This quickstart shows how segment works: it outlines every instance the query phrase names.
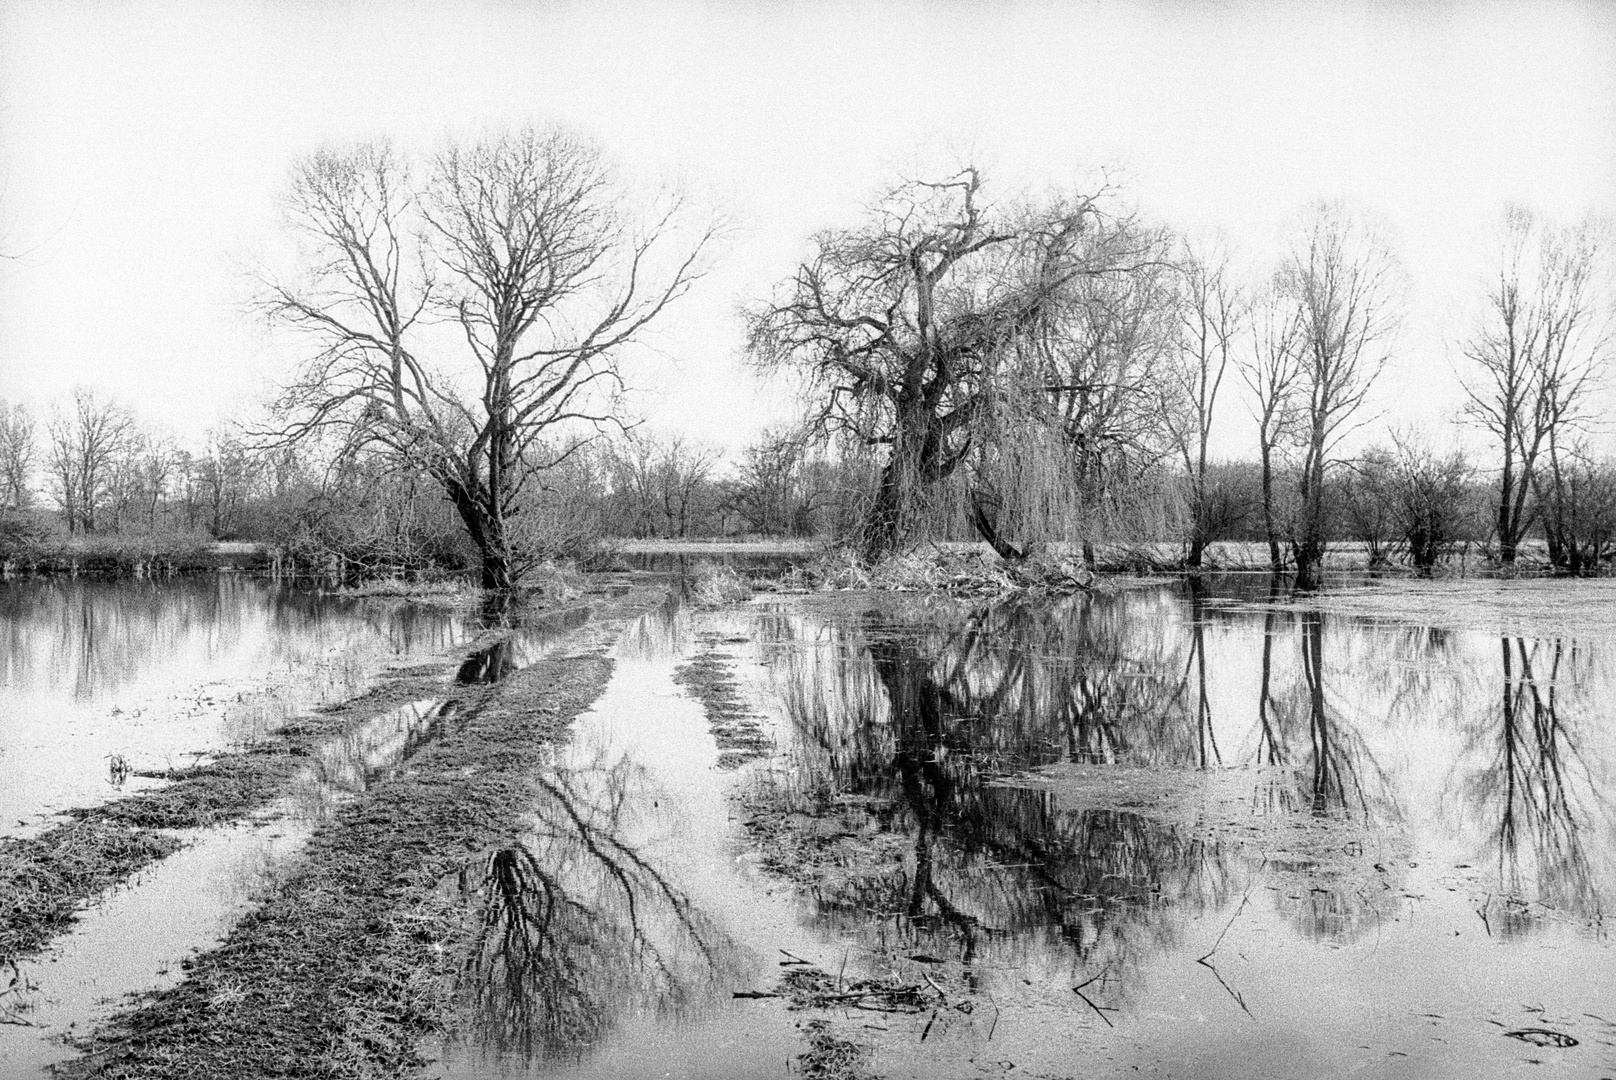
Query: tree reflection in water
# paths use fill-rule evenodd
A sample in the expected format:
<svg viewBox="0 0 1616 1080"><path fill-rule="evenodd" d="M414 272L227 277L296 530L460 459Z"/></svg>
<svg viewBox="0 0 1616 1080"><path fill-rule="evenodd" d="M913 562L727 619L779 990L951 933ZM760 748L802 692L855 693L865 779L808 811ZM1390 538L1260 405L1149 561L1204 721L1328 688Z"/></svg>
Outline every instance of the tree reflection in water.
<svg viewBox="0 0 1616 1080"><path fill-rule="evenodd" d="M1491 916L1502 934L1519 934L1532 925L1526 907L1518 901L1522 895L1585 918L1600 919L1603 907L1599 877L1590 860L1586 842L1610 824L1612 807L1584 757L1577 723L1594 705L1574 689L1592 682L1593 654L1561 639L1504 638L1499 638L1502 696L1497 715L1476 714L1469 731L1470 747L1483 751L1483 765L1467 776L1462 790L1473 811L1490 822L1486 840L1498 867L1499 883L1518 903L1501 905ZM1574 703L1566 713L1567 697Z"/></svg>
<svg viewBox="0 0 1616 1080"><path fill-rule="evenodd" d="M103 698L159 669L204 661L237 648L254 650L254 670L301 662L336 645L371 639L398 653L446 645L459 635L460 617L416 604L338 597L231 575L210 575L159 580L110 581L54 577L16 579L0 588L0 684L70 688L74 700Z"/></svg>
<svg viewBox="0 0 1616 1080"><path fill-rule="evenodd" d="M1152 598L1124 597L1005 603L975 608L942 603L867 613L857 625L778 617L765 621L766 649L794 736L792 760L771 796L792 806L861 805L887 835L903 835L906 857L874 874L850 875L816 894L821 918L843 930L868 932L898 920L901 935L923 934L968 961L986 957L1022 969L1109 968L1118 974L1153 948L1178 938L1186 920L1240 892L1242 868L1231 849L1148 815L1117 807L1064 811L1048 792L988 784L1005 771L1062 761L1198 765L1213 739L1197 730L1211 708L1189 685L1197 649L1160 620L1132 617L1128 607Z"/></svg>
<svg viewBox="0 0 1616 1080"><path fill-rule="evenodd" d="M543 777L532 811L532 832L523 842L497 850L461 871L459 886L475 914L475 932L459 988L477 1025L470 1038L486 1056L530 1062L579 1055L600 1042L626 1010L647 1007L675 1015L712 999L735 980L743 962L739 949L706 923L687 897L633 840L635 808L653 805L641 769L625 758L609 766L601 762Z"/></svg>
<svg viewBox="0 0 1616 1080"><path fill-rule="evenodd" d="M884 834L904 837L905 859L876 875L846 875L815 896L821 917L846 932L866 927L873 912L899 918L903 932L945 936L967 962L990 950L1007 963L1123 972L1147 953L1181 940L1187 921L1239 899L1260 872L1279 885L1277 901L1305 936L1351 939L1373 924L1388 901L1383 881L1365 887L1375 859L1314 856L1309 845L1364 852L1359 836L1367 822L1395 823L1399 812L1387 777L1351 718L1351 705L1328 666L1327 617L1270 603L1262 615L1210 605L1207 593L1195 582L1178 595L1163 589L1063 599L1018 599L977 607L935 600L883 606L853 621L776 615L764 621L765 650L793 737L790 766L776 776L773 797L800 810L862 804ZM1192 776L1249 761L1257 763L1251 812L1276 816L1285 841L1302 853L1270 864L1260 842L1191 826L1144 803L1068 806L1041 790L992 784L1006 773L1063 762ZM1252 623L1262 619L1262 660L1254 720L1215 717L1213 640L1224 623Z"/></svg>

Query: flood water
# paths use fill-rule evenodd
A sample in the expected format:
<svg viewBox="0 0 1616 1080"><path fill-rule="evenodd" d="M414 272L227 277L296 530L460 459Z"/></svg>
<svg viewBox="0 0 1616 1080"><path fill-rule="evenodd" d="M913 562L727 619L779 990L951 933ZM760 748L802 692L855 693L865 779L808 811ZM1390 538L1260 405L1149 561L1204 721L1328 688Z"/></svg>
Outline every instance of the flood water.
<svg viewBox="0 0 1616 1080"><path fill-rule="evenodd" d="M346 599L224 574L155 581L104 581L35 577L0 583L0 771L0 836L26 833L60 810L102 803L144 783L135 773L184 767L216 751L246 745L311 707L355 694L380 667L449 646L468 633L461 616L399 601Z"/></svg>
<svg viewBox="0 0 1616 1080"><path fill-rule="evenodd" d="M356 695L382 668L451 648L477 630L458 614L386 600L353 600L227 575L155 582L25 579L0 583L0 795L0 836L28 836L51 824L61 810L104 803L132 790L164 783L135 773L180 767L251 743L315 706ZM277 868L287 862L337 806L384 779L430 738L444 712L437 700L422 700L372 719L316 748L284 798L244 821L175 833L185 847L93 901L70 931L39 956L16 961L0 956L0 1076L38 1076L73 1053L63 1039L86 1031L135 992L159 989L183 977L186 957L219 941L250 906Z"/></svg>
<svg viewBox="0 0 1616 1080"><path fill-rule="evenodd" d="M829 971L919 984L933 970L970 1005L894 1015L845 1011L844 1031L874 1044L868 1067L883 1076L1616 1076L1616 967L1607 914L1616 895L1616 595L1609 583L1361 583L1296 600L1258 577L1200 583L1167 582L1110 595L994 603L870 596L766 598L712 615L666 610L625 636L615 681L557 765L529 847L506 858L583 874L559 891L589 916L533 956L570 956L573 983L527 991L496 942L499 1021L444 1051L442 1076L779 1076L801 1013L730 993L773 988L787 954ZM698 710L671 678L679 662L704 649L724 652L776 744L771 759L724 771ZM738 819L763 807L820 836L825 872L814 890L796 890L758 868ZM544 1040L511 1040L513 999L541 1021ZM600 861L603 835L636 861L627 874ZM481 902L500 894L490 861ZM612 941L583 960L581 941Z"/></svg>
<svg viewBox="0 0 1616 1080"><path fill-rule="evenodd" d="M866 1068L881 1076L1616 1076L1616 967L1608 914L1616 897L1616 588L1605 582L1344 582L1314 598L1294 598L1260 577L1165 582L1089 597L981 602L864 594L768 596L713 613L668 603L618 638L612 682L544 770L525 837L471 862L441 888L477 913L480 930L458 991L470 1021L438 1054L434 1077L745 1077L787 1075L804 1046L802 1014L766 994L799 959L838 977L944 987L948 999L918 1012L837 1011L838 1032L873 1046ZM352 692L377 665L454 646L471 631L452 616L385 601L340 601L228 577L165 583L14 582L0 588L0 759L13 783L0 790L1 827L118 795L110 758L157 769L252 739L313 703ZM183 955L216 939L333 805L360 796L431 740L444 711L427 698L375 719L315 752L275 819L211 831L103 902L56 951L25 969L33 1029L0 1026L0 1066L33 1067L63 1056L53 1036L104 1013L119 994L182 976ZM774 751L731 768L677 670L701 654L721 656ZM495 682L566 643L583 616L564 613L462 663L459 682ZM800 834L791 857L821 863L815 888L798 888L768 870L745 826L765 815Z"/></svg>

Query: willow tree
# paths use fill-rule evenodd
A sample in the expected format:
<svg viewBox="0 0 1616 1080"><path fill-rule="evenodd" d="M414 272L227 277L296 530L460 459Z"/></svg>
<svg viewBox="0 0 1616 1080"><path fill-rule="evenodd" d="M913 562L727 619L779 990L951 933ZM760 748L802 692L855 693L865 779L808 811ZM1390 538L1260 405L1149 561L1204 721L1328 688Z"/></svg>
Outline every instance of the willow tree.
<svg viewBox="0 0 1616 1080"><path fill-rule="evenodd" d="M1074 278L1057 304L1046 305L1030 350L1045 415L1061 437L1082 516L1085 560L1092 564L1095 523L1104 516L1138 510L1149 501L1143 494L1150 471L1172 452L1169 428L1163 421L1161 390L1172 377L1181 276L1175 264L1173 236L1129 219L1107 219L1088 232L1084 253L1094 271ZM1147 536L1161 527L1137 519L1127 524Z"/></svg>
<svg viewBox="0 0 1616 1080"><path fill-rule="evenodd" d="M748 313L751 354L766 368L794 370L806 377L813 428L888 451L862 531L864 557L875 559L910 540L931 493L1006 425L1006 404L1037 396L1047 373L1025 362L1029 349L1054 309L1070 301L1075 281L1117 271L1118 264L1098 257L1090 239L1105 220L1095 198L1081 197L1011 210L988 202L981 172L971 166L943 179L901 183L877 201L861 226L824 231L814 238L814 253L777 291L775 298ZM1002 555L1019 553L999 537L989 514L978 501L975 522Z"/></svg>
<svg viewBox="0 0 1616 1080"><path fill-rule="evenodd" d="M709 226L681 239L682 208L675 200L640 218L594 146L560 129L529 127L443 150L418 171L385 142L318 152L294 166L286 207L288 224L302 245L308 269L302 280L266 282L263 305L271 319L305 334L318 346L278 401L281 425L266 435L292 443L331 430L349 447L372 445L430 476L451 501L480 555L483 587L504 590L514 586L525 554L512 527L530 481L579 444L568 433L617 418L620 353L700 277L700 260L713 234Z"/></svg>

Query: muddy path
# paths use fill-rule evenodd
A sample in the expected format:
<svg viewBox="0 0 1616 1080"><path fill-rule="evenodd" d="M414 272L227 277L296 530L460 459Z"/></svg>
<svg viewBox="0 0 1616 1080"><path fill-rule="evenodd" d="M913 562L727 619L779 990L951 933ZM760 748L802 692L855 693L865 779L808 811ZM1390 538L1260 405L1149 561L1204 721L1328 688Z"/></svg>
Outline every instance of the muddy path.
<svg viewBox="0 0 1616 1080"><path fill-rule="evenodd" d="M319 1076L397 1072L415 1061L414 1041L439 1020L438 974L465 919L433 891L442 877L511 834L532 763L603 688L611 670L601 651L626 617L662 599L660 586L625 592L620 586L566 610L541 613L517 634L492 632L423 663L396 670L359 697L298 719L247 750L165 777L169 784L78 813L69 822L0 848L0 874L8 898L2 950L25 957L71 926L86 901L143 866L160 878L175 847L223 822L297 816L303 820L302 851L276 870L221 945L184 962L185 975L75 1044L87 1055L56 1069L74 1076Z"/></svg>

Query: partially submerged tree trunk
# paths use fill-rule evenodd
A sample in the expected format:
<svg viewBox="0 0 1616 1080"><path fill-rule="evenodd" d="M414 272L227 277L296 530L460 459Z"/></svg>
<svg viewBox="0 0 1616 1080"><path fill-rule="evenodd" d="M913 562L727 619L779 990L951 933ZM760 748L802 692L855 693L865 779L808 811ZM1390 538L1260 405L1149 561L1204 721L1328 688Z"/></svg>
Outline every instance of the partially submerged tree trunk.
<svg viewBox="0 0 1616 1080"><path fill-rule="evenodd" d="M1307 453L1299 476L1298 495L1299 512L1291 542L1292 557L1295 564L1295 587L1302 590L1316 589L1322 584L1324 560L1327 548L1324 494L1324 454L1325 434L1321 429L1324 417L1316 415Z"/></svg>

